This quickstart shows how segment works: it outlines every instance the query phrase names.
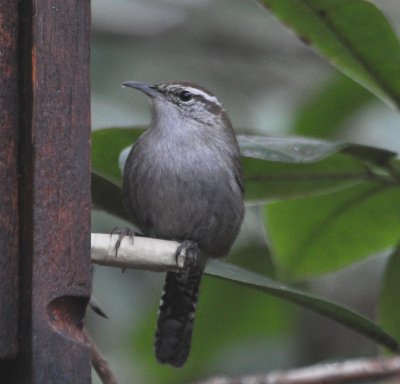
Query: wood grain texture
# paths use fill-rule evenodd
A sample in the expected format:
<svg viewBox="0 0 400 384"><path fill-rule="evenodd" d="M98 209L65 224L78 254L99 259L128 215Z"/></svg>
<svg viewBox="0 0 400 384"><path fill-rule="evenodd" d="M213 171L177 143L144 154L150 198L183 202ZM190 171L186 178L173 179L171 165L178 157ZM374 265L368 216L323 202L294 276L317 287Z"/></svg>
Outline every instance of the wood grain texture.
<svg viewBox="0 0 400 384"><path fill-rule="evenodd" d="M84 311L90 294L90 143L90 95L89 82L90 4L88 0L28 0L21 3L20 48L21 79L20 88L21 101L24 110L21 114L21 170L20 217L22 228L21 256L22 264L20 319L21 329L20 360L20 382L34 384L90 383L90 351L82 332Z"/></svg>
<svg viewBox="0 0 400 384"><path fill-rule="evenodd" d="M17 156L18 140L18 83L17 60L18 10L17 1L0 0L0 130L0 258L0 360L16 357L17 349L18 279L18 162ZM0 369L0 374L4 371Z"/></svg>

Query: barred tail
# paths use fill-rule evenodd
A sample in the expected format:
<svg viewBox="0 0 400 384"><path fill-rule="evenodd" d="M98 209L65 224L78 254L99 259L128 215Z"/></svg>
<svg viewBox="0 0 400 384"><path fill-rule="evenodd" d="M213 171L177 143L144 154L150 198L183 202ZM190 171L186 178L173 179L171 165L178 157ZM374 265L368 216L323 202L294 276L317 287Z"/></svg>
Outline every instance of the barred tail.
<svg viewBox="0 0 400 384"><path fill-rule="evenodd" d="M167 363L176 367L181 367L185 362L189 354L191 342L194 318L200 283L204 268L200 266L193 266L177 272L167 272L164 290L161 299L155 339L155 351L158 362Z"/></svg>

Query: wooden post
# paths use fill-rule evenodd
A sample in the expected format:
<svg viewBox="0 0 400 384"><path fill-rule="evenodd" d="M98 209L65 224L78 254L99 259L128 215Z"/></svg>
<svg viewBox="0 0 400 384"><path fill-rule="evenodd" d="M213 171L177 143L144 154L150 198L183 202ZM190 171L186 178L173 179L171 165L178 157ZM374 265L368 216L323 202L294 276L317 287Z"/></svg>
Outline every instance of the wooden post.
<svg viewBox="0 0 400 384"><path fill-rule="evenodd" d="M90 4L88 0L0 0L1 123L0 128L0 259L0 380L12 384L90 383L90 350L82 333L84 311L90 294L90 159L89 155L90 126L89 54Z"/></svg>
<svg viewBox="0 0 400 384"><path fill-rule="evenodd" d="M0 359L2 366L15 357L17 353L18 273L18 163L17 157L18 137L18 68L17 49L18 27L18 1L0 0Z"/></svg>

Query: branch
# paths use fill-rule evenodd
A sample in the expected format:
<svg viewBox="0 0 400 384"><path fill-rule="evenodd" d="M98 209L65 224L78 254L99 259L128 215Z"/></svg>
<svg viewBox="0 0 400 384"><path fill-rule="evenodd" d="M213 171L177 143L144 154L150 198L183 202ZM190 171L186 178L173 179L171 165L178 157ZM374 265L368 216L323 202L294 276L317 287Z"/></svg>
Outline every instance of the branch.
<svg viewBox="0 0 400 384"><path fill-rule="evenodd" d="M91 257L92 263L107 266L140 269L163 272L171 270L176 271L178 267L183 267L185 254L180 254L176 260L176 253L179 243L174 241L170 241L136 236L133 238L129 236L125 236L122 240L117 255L115 246L120 235L98 234L91 234Z"/></svg>
<svg viewBox="0 0 400 384"><path fill-rule="evenodd" d="M92 361L92 365L98 375L100 379L103 384L117 384L117 381L113 373L109 367L107 361L103 357L101 353L94 342L88 334L86 330L84 330L84 335L91 348Z"/></svg>
<svg viewBox="0 0 400 384"><path fill-rule="evenodd" d="M400 378L400 356L384 359L362 359L348 360L344 362L316 365L284 372L272 372L268 374L264 374L232 378L228 377L215 377L196 383L199 384L328 384L353 383L396 378L396 383Z"/></svg>

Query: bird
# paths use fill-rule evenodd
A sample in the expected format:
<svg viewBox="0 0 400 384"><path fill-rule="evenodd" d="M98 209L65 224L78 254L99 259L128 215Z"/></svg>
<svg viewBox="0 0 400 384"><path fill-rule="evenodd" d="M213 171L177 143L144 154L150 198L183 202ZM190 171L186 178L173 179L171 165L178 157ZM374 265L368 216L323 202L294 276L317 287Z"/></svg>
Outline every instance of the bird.
<svg viewBox="0 0 400 384"><path fill-rule="evenodd" d="M147 95L151 101L152 115L149 127L132 146L123 170L122 199L127 212L144 236L179 241L180 245L176 257L184 250L186 257L184 266L176 272L167 272L160 303L154 345L157 361L176 367L183 366L188 357L191 346L194 319L200 284L207 260L226 257L240 230L244 214L244 191L239 146L227 112L215 95L204 88L191 82L181 81L169 81L152 85L134 81L125 81L122 86L133 88Z"/></svg>

